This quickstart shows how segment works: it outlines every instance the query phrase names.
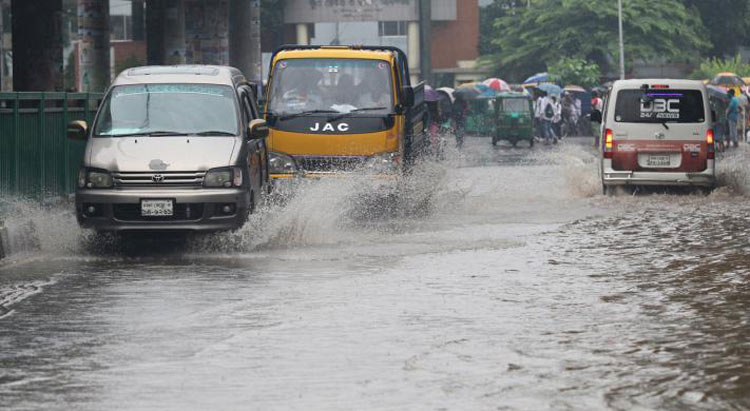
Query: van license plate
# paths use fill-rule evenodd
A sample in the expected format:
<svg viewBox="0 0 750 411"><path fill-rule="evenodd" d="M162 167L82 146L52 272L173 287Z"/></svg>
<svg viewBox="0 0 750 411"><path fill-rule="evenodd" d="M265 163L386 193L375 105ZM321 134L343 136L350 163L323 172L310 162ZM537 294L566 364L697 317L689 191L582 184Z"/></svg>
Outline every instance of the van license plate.
<svg viewBox="0 0 750 411"><path fill-rule="evenodd" d="M647 159L647 165L651 167L670 167L670 155L649 155Z"/></svg>
<svg viewBox="0 0 750 411"><path fill-rule="evenodd" d="M147 200L143 199L145 200L141 200L141 215L145 217L173 216L174 210L173 200L159 199L151 199Z"/></svg>

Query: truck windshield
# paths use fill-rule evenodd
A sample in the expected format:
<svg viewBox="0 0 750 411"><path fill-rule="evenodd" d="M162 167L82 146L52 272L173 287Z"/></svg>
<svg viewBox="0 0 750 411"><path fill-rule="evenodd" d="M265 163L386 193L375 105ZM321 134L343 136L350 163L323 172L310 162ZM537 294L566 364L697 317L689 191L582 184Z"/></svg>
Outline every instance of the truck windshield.
<svg viewBox="0 0 750 411"><path fill-rule="evenodd" d="M140 84L114 87L103 103L94 131L95 137L114 137L132 135L178 135L183 134L192 135L196 134L213 135L238 135L238 117L233 89L229 86L197 84Z"/></svg>
<svg viewBox="0 0 750 411"><path fill-rule="evenodd" d="M637 123L703 123L706 117L703 98L701 91L694 90L658 89L650 90L627 89L618 91L615 109L615 118L616 122Z"/></svg>
<svg viewBox="0 0 750 411"><path fill-rule="evenodd" d="M371 113L391 112L393 108L393 86L390 65L387 61L360 59L288 59L278 61L274 68L268 103L269 111L277 115L285 115L309 112L329 111L335 113L347 113L357 111Z"/></svg>

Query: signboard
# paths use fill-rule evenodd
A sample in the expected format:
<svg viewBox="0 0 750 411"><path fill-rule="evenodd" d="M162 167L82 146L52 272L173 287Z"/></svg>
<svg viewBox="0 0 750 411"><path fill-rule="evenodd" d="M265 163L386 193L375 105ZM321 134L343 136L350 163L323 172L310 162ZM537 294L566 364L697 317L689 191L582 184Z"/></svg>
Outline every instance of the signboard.
<svg viewBox="0 0 750 411"><path fill-rule="evenodd" d="M415 21L419 19L417 0L285 0L284 22L288 24L306 23L369 21Z"/></svg>

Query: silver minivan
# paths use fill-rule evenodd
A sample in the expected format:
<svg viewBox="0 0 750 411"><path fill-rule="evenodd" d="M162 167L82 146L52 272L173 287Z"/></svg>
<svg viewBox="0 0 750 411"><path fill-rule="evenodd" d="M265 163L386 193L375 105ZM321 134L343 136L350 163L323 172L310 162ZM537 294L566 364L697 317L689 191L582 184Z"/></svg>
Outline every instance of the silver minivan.
<svg viewBox="0 0 750 411"><path fill-rule="evenodd" d="M101 231L177 230L200 231L230 230L241 227L269 187L268 161L265 138L269 132L257 106L256 89L238 70L229 66L152 66L127 69L118 76L104 97L91 128L83 121L72 121L68 126L68 137L72 139L88 139L76 190L77 217L81 226Z"/></svg>
<svg viewBox="0 0 750 411"><path fill-rule="evenodd" d="M711 111L705 85L700 81L665 79L616 80L607 98L603 115L600 173L604 192L609 195L616 186L689 186L710 189L716 185L714 136L712 125L716 114Z"/></svg>

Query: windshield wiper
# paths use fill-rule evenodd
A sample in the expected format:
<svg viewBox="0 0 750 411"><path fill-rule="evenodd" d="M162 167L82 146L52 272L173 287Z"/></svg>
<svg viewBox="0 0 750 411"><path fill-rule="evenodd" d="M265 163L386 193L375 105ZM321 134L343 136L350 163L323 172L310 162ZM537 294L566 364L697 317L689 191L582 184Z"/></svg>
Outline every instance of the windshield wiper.
<svg viewBox="0 0 750 411"><path fill-rule="evenodd" d="M200 136L235 136L236 134L231 132L223 131L201 131L203 132L192 133L193 135Z"/></svg>
<svg viewBox="0 0 750 411"><path fill-rule="evenodd" d="M367 107L363 108L357 108L345 113L342 113L329 119L329 123L330 122L336 121L353 113L360 112L368 111L383 110L388 108L386 107Z"/></svg>
<svg viewBox="0 0 750 411"><path fill-rule="evenodd" d="M324 114L339 113L338 111L327 109L318 109L314 110L303 111L296 113L288 114L281 116L280 119L282 121L288 120L292 118L314 114Z"/></svg>
<svg viewBox="0 0 750 411"><path fill-rule="evenodd" d="M114 134L110 135L102 134L97 136L116 137L121 137L144 136L152 136L156 137L165 136L187 136L188 134L184 132L172 131L151 131L147 132L141 132L122 134Z"/></svg>
<svg viewBox="0 0 750 411"><path fill-rule="evenodd" d="M670 130L669 126L668 126L666 121L660 123L666 128L664 129Z"/></svg>

